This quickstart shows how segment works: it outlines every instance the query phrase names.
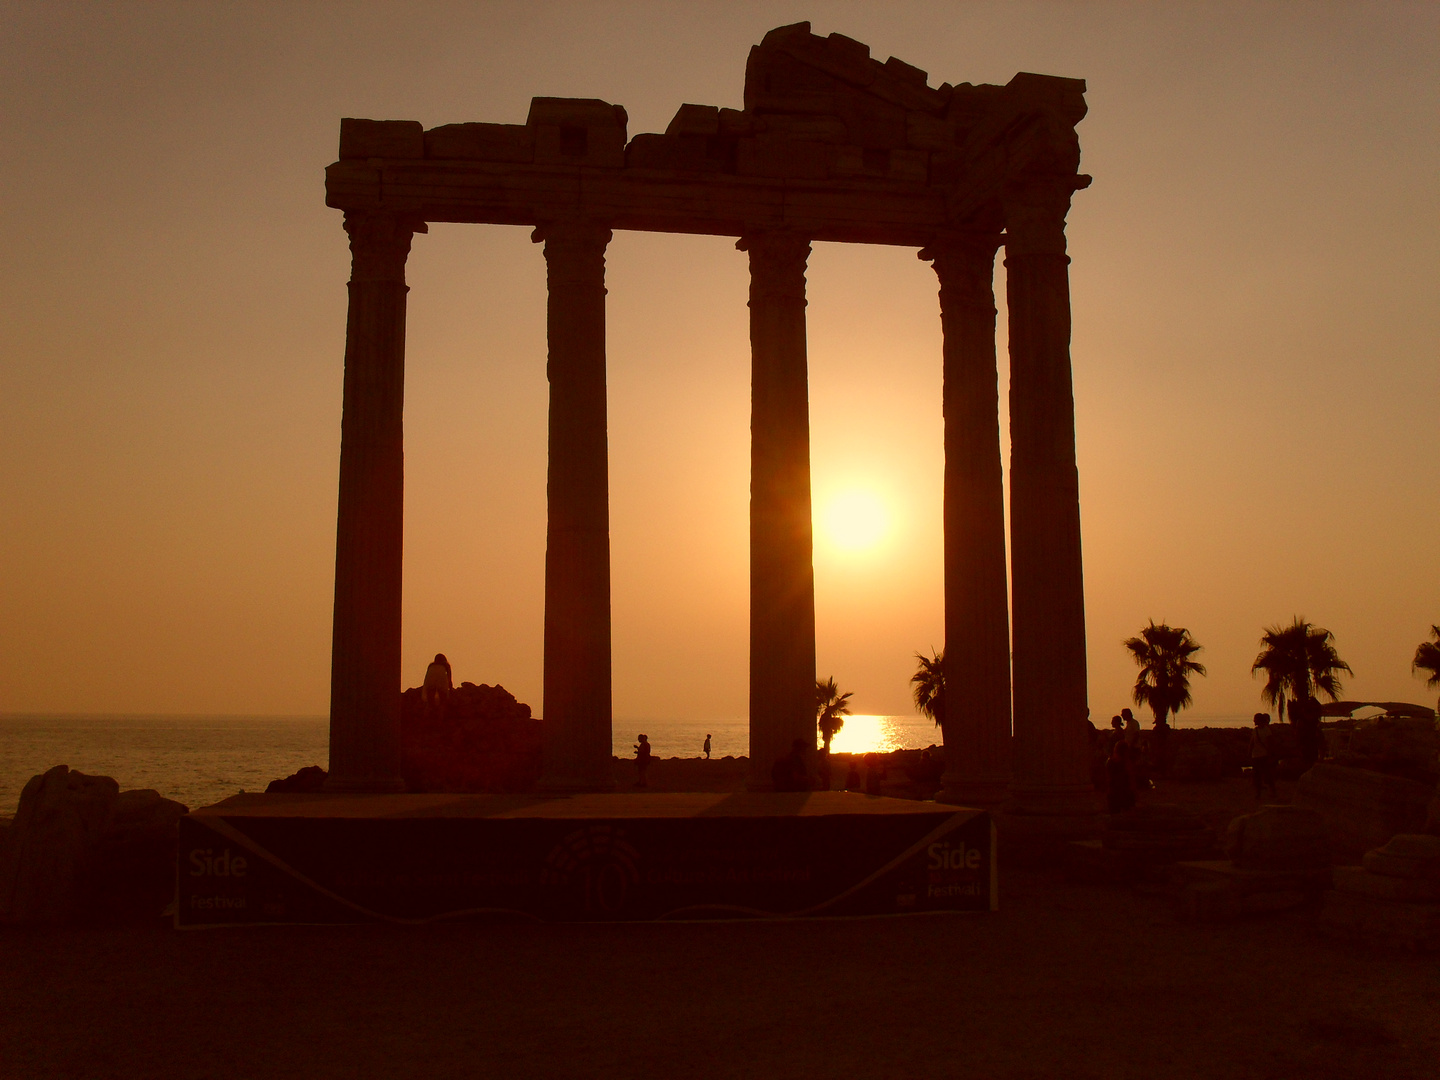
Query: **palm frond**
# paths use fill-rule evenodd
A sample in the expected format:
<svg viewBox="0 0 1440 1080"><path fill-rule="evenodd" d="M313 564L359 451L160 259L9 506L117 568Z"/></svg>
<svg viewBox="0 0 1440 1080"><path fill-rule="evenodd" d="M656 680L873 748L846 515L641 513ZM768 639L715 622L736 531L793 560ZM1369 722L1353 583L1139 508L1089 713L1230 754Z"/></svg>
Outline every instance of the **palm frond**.
<svg viewBox="0 0 1440 1080"><path fill-rule="evenodd" d="M943 650L932 650L932 657L927 657L920 653L915 654L919 666L910 681L912 685L912 696L918 711L929 717L938 725L942 725L945 717L945 679Z"/></svg>

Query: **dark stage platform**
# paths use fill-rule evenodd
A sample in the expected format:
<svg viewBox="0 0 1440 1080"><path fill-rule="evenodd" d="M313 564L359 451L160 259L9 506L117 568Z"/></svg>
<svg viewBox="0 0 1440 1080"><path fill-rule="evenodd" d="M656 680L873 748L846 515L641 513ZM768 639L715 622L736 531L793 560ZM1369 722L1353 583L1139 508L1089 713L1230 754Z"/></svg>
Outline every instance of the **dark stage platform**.
<svg viewBox="0 0 1440 1080"><path fill-rule="evenodd" d="M997 900L993 828L988 815L978 810L843 792L784 794L730 793L607 794L560 796L405 794L379 795L241 794L181 819L176 916L177 927L272 923L320 923L374 920L414 922L488 914L515 914L555 920L592 920L865 915L909 912L994 910Z"/></svg>

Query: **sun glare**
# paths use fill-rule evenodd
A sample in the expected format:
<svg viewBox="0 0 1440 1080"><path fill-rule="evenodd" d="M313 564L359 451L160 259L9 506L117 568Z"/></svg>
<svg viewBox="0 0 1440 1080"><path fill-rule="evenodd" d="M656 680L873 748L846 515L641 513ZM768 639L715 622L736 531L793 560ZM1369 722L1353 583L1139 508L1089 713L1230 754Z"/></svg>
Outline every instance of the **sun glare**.
<svg viewBox="0 0 1440 1080"><path fill-rule="evenodd" d="M823 532L833 546L844 551L859 552L873 548L884 539L889 530L889 514L883 501L871 491L860 489L850 489L836 494L825 504L821 517Z"/></svg>

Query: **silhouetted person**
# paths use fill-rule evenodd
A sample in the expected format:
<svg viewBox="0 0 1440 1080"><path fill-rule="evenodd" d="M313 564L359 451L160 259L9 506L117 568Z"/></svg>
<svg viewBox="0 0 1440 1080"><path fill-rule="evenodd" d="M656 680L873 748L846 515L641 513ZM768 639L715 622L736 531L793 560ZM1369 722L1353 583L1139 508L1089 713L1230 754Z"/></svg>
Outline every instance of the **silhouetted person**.
<svg viewBox="0 0 1440 1080"><path fill-rule="evenodd" d="M708 732L704 739L703 748L703 753L705 760L710 760L712 747L711 736Z"/></svg>
<svg viewBox="0 0 1440 1080"><path fill-rule="evenodd" d="M427 710L432 713L442 713L453 689L451 666L443 653L437 653L434 659L427 667L422 687L422 701Z"/></svg>
<svg viewBox="0 0 1440 1080"><path fill-rule="evenodd" d="M1124 727L1124 739L1134 753L1139 751L1140 727L1130 708L1124 708L1121 715Z"/></svg>
<svg viewBox="0 0 1440 1080"><path fill-rule="evenodd" d="M864 755L865 783L865 790L868 795L879 795L881 788L881 780L884 774L884 766L878 754L872 752Z"/></svg>
<svg viewBox="0 0 1440 1080"><path fill-rule="evenodd" d="M1133 784L1130 758L1132 749L1126 742L1120 741L1115 744L1106 765L1107 787L1107 810L1113 814L1121 813L1134 807L1137 801Z"/></svg>
<svg viewBox="0 0 1440 1080"><path fill-rule="evenodd" d="M791 751L772 765L772 780L775 792L808 791L810 787L806 756L805 740L796 738L792 744Z"/></svg>
<svg viewBox="0 0 1440 1080"><path fill-rule="evenodd" d="M1257 802L1262 796L1262 787L1268 787L1273 798L1277 796L1275 776L1276 759L1271 745L1270 714L1261 712L1254 714L1250 746L1252 776Z"/></svg>
<svg viewBox="0 0 1440 1080"><path fill-rule="evenodd" d="M644 787L648 786L646 777L648 768L652 757L652 749L647 737L644 733L638 735L638 742L634 746L634 755L637 761L637 787Z"/></svg>
<svg viewBox="0 0 1440 1080"><path fill-rule="evenodd" d="M817 769L818 776L816 790L827 791L831 789L831 763L828 751L822 749Z"/></svg>
<svg viewBox="0 0 1440 1080"><path fill-rule="evenodd" d="M850 762L845 781L845 789L849 791L856 791L861 788L862 783L859 760L852 756Z"/></svg>

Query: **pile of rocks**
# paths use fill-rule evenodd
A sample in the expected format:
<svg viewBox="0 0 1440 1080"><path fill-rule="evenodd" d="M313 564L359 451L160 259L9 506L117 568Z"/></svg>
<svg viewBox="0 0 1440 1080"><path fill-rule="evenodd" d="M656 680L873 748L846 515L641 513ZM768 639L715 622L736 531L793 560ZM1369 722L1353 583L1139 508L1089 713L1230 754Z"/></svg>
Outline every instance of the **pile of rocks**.
<svg viewBox="0 0 1440 1080"><path fill-rule="evenodd" d="M1176 865L1182 887L1182 910L1196 920L1211 920L1292 907L1316 901L1331 883L1331 835L1323 817L1311 809L1273 804L1234 819L1227 830L1224 847L1229 859L1182 862Z"/></svg>
<svg viewBox="0 0 1440 1080"><path fill-rule="evenodd" d="M530 706L520 702L502 687L466 682L451 692L444 705L427 707L418 688L409 689L402 696L402 774L409 790L421 792L519 792L531 790L541 776L543 739L542 721L531 716Z"/></svg>
<svg viewBox="0 0 1440 1080"><path fill-rule="evenodd" d="M1420 834L1398 834L1382 846L1366 853L1362 866L1337 867L1334 872L1334 892L1328 897L1321 913L1320 926L1333 934L1372 945L1415 950L1440 951L1440 835Z"/></svg>
<svg viewBox="0 0 1440 1080"><path fill-rule="evenodd" d="M60 764L26 783L13 824L0 835L0 921L61 923L77 919L123 920L158 916L173 899L178 822L188 808L149 789L121 791L113 778L83 774Z"/></svg>

